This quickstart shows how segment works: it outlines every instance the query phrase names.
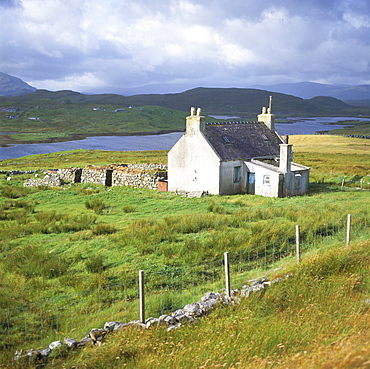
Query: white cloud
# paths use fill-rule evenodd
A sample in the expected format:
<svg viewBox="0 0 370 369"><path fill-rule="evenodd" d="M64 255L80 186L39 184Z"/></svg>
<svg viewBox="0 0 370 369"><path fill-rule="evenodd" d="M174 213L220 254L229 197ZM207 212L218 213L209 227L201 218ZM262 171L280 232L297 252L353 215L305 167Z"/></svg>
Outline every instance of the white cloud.
<svg viewBox="0 0 370 369"><path fill-rule="evenodd" d="M106 86L105 82L101 80L93 73L85 73L81 75L78 74L69 76L65 78L60 80L48 79L42 81L41 83L37 81L30 81L30 84L33 85L39 84L38 89L59 90L74 90L76 91L80 89L89 90L89 89L105 87Z"/></svg>
<svg viewBox="0 0 370 369"><path fill-rule="evenodd" d="M23 0L21 4L8 0L7 5L0 9L0 70L32 82L36 87L47 86L51 89L71 88L82 91L96 86L129 87L154 83L184 81L196 87L204 83L220 85L261 83L265 80L281 81L326 79L339 83L368 81L370 72L368 61L370 42L368 38L370 19L366 0L328 0L324 2L320 0L266 0L262 3L251 0L233 0L226 3L222 0L205 0L201 2L194 0L119 0Z"/></svg>

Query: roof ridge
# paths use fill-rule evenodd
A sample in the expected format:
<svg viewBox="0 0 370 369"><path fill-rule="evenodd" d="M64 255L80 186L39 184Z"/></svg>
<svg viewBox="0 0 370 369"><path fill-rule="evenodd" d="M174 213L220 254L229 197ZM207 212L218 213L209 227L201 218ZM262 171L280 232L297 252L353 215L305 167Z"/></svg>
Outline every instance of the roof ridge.
<svg viewBox="0 0 370 369"><path fill-rule="evenodd" d="M234 125L243 124L253 124L260 123L262 122L254 121L226 121L224 122L206 122L205 125L229 125L236 124Z"/></svg>

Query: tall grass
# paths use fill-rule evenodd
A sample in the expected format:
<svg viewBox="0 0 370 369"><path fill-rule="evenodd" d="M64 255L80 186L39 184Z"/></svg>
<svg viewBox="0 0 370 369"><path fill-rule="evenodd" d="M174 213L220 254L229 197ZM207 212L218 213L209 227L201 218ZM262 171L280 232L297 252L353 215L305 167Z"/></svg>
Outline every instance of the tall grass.
<svg viewBox="0 0 370 369"><path fill-rule="evenodd" d="M40 188L23 190L22 182L28 175L19 180L15 175L10 184L1 179L0 188L7 188L0 198L0 278L0 299L6 311L18 311L12 324L5 323L6 342L1 348L10 351L24 343L29 346L37 342L35 330L24 337L25 326L38 328L42 325L46 343L48 339L46 327L67 327L62 333L54 329L53 338L59 339L61 333L84 334L87 325L101 326L105 320L127 320L137 317L137 307L134 301L137 296L136 279L138 270L143 269L150 276L161 272L161 279L152 277L146 282L153 295L149 301L153 314L158 312L158 306L171 308L188 302L193 291L199 294L206 288L222 288L220 259L225 251L236 254L239 259L259 260L266 256L271 263L275 262L273 254L284 254L284 246L277 246L282 238L286 244L294 241L294 230L296 223L301 226L302 239L310 242L322 235L333 237L339 226L331 223L335 220L344 219L350 212L355 223L357 218L369 219L368 194L367 190L341 189L341 183L332 183L322 192L311 183L311 193L307 196L279 199L272 199L249 195L213 196L196 199L147 190L80 184L66 186L58 189ZM346 157L336 176L347 173L363 176L362 168L356 169ZM30 166L48 162L41 157L20 158ZM312 169L313 175L330 170L322 157L320 165ZM249 270L235 269L241 280L246 277ZM84 161L82 152L73 153L68 157ZM159 157L143 153L139 160L145 160L145 154L153 162ZM99 160L104 161L110 158L98 152ZM309 165L310 151L302 155ZM270 254L265 251L266 244L275 251ZM133 160L132 153L121 156ZM94 212L94 205L98 210L103 205L104 211ZM172 292L173 298L168 298L167 292ZM267 354L269 348L261 342ZM122 299L122 305L113 302ZM255 341L264 339L251 336ZM354 161L358 156L350 154ZM73 159L68 164L73 166Z"/></svg>
<svg viewBox="0 0 370 369"><path fill-rule="evenodd" d="M144 368L151 367L162 368L227 367L260 368L272 367L277 368L327 368L344 367L348 368L365 367L370 358L368 341L370 334L369 304L365 302L370 291L368 280L370 255L368 241L345 248L337 244L317 254L307 255L298 266L288 265L284 273L292 273L293 277L285 279L283 275L275 274L283 278L282 282L273 285L264 293L257 293L244 300L238 306L219 308L196 325L184 326L177 330L168 333L163 327L146 330L127 329L109 337L102 347L89 347L60 359L54 358L46 367L69 367L82 365L93 368Z"/></svg>

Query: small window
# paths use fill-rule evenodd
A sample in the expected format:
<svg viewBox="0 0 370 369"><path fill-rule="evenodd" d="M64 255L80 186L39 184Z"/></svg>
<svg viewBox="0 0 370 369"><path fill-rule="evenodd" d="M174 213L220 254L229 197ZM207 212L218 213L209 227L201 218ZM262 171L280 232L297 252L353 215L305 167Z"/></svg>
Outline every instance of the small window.
<svg viewBox="0 0 370 369"><path fill-rule="evenodd" d="M296 190L300 190L301 186L301 174L295 174L294 182L294 186Z"/></svg>
<svg viewBox="0 0 370 369"><path fill-rule="evenodd" d="M264 175L263 178L263 184L266 185L270 185L270 175Z"/></svg>
<svg viewBox="0 0 370 369"><path fill-rule="evenodd" d="M234 183L240 183L241 181L241 166L236 166L238 167L234 167Z"/></svg>

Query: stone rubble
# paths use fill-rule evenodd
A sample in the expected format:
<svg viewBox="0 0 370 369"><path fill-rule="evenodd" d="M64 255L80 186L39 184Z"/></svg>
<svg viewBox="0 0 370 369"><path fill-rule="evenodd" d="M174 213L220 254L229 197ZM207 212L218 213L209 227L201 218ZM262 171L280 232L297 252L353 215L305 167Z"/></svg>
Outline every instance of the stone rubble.
<svg viewBox="0 0 370 369"><path fill-rule="evenodd" d="M238 289L232 290L230 297L218 292L209 292L202 296L201 300L197 302L188 304L181 309L174 311L171 315L167 314L163 314L158 318L150 317L143 323L139 320L134 320L126 323L115 321L110 321L106 322L103 328L92 328L88 335L83 338L79 341L71 338L64 338L63 342L59 341L51 342L48 348L35 351L32 349L25 353L21 350L15 352L14 360L27 360L31 362L45 361L55 348L64 346L70 349L86 346L88 343L101 346L105 336L113 332L117 332L129 327L136 327L144 329L148 329L153 326L162 327L166 327L168 332L180 328L182 325L191 323L193 324L197 323L199 318L208 314L218 306L223 304L230 305L238 304L242 298L246 298L252 293L264 291L273 283L282 280L278 278L270 282L267 278L262 278L254 281L251 285L247 284ZM292 275L287 275L286 278L290 277Z"/></svg>
<svg viewBox="0 0 370 369"><path fill-rule="evenodd" d="M44 176L44 178L31 178L25 181L23 185L25 187L36 187L40 186L55 187L59 187L66 183L56 174L54 173L49 173Z"/></svg>
<svg viewBox="0 0 370 369"><path fill-rule="evenodd" d="M30 174L38 172L38 170L20 171L22 170L10 170L12 171L1 170L0 173L1 174L15 175L26 174Z"/></svg>

